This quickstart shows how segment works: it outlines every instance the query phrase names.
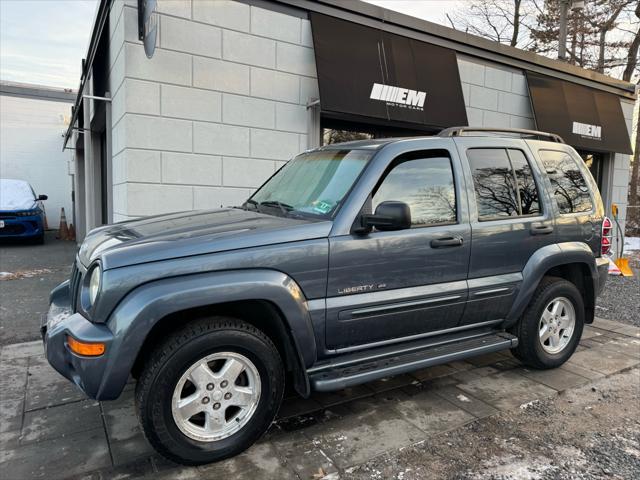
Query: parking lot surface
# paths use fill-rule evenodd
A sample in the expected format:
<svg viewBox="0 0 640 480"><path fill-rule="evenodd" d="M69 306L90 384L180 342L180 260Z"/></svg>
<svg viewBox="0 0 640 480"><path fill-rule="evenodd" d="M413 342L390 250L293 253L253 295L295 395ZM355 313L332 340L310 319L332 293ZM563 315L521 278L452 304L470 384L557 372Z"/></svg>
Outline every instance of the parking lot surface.
<svg viewBox="0 0 640 480"><path fill-rule="evenodd" d="M401 471L383 475L384 468L393 468L393 459L407 452L418 452L448 435L453 443L471 448L488 419L542 405L572 390L616 375L640 365L640 328L597 318L594 325L586 328L578 351L566 365L555 370L535 371L524 368L507 351L431 368L333 393L315 394L308 400L292 396L283 403L278 419L264 438L246 452L234 458L204 467L188 468L168 462L155 454L139 430L133 404L133 383L129 384L120 400L108 402L90 401L70 383L50 368L37 341L6 346L0 348L0 399L1 439L0 470L5 479L44 478L86 478L90 479L133 478L270 478L274 479L397 478ZM402 478L423 478L415 473L429 471L429 452L395 465L402 468ZM636 423L628 425L636 439L639 435L637 402L625 401L625 405L635 411ZM414 474L404 471L415 463ZM464 477L464 471L455 474Z"/></svg>
<svg viewBox="0 0 640 480"><path fill-rule="evenodd" d="M43 245L34 245L26 242L10 241L4 239L0 241L0 345L37 339L41 315L47 312L49 292L57 285L68 278L77 247L76 242L56 240L54 231L48 231Z"/></svg>

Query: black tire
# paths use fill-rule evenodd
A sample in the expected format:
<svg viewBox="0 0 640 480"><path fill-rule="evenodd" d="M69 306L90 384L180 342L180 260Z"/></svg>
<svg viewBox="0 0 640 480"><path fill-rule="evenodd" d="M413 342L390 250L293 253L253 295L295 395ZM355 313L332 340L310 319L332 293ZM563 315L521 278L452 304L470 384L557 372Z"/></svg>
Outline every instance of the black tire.
<svg viewBox="0 0 640 480"><path fill-rule="evenodd" d="M584 313L584 302L581 294L573 283L558 277L544 277L537 288L526 310L511 332L518 337L518 346L512 350L513 355L527 366L538 369L546 369L555 368L565 363L571 356L577 347L583 331L585 314ZM539 337L540 319L546 306L554 299L560 297L564 297L572 303L575 313L575 326L570 340L560 352L552 354L544 350Z"/></svg>
<svg viewBox="0 0 640 480"><path fill-rule="evenodd" d="M216 317L190 322L182 329L172 334L152 352L145 363L138 381L135 394L137 413L145 435L151 444L160 454L173 461L187 465L196 465L213 462L236 455L248 448L265 433L276 415L282 400L285 379L282 361L274 344L264 333L248 323L233 318ZM189 367L199 360L215 352L235 352L249 359L259 372L261 392L256 410L245 425L239 431L224 439L207 442L195 440L184 434L175 423L171 408L173 392L179 380Z"/></svg>

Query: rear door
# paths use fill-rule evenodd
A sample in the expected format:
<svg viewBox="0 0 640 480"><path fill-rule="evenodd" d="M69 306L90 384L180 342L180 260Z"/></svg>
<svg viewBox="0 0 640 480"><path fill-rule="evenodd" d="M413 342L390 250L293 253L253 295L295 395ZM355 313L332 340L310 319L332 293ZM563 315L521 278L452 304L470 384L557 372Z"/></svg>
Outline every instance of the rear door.
<svg viewBox="0 0 640 480"><path fill-rule="evenodd" d="M457 327L462 315L467 294L466 280L470 248L470 229L466 217L466 199L460 186L464 184L456 151L442 148L411 151L391 157L380 173L374 173L357 209L374 212L376 205L384 201L403 201L411 206L412 228L398 231L374 231L367 235L348 233L330 237L330 251L326 327L326 344L329 349L343 351L430 334L434 332ZM440 141L452 148L454 143Z"/></svg>
<svg viewBox="0 0 640 480"><path fill-rule="evenodd" d="M471 256L468 276L469 298L461 323L463 325L502 320L506 317L522 279L522 272L526 263L536 250L555 242L554 215L549 205L550 199L543 186L543 179L540 167L523 141L517 139L497 138L468 138L455 139L463 162L469 194L469 207L472 236Z"/></svg>

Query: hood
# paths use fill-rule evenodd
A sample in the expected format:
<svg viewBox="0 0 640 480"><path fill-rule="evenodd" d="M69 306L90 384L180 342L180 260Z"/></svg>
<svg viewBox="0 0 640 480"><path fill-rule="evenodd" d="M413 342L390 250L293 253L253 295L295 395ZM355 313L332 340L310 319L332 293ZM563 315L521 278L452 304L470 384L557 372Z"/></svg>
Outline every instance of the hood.
<svg viewBox="0 0 640 480"><path fill-rule="evenodd" d="M32 210L36 208L38 204L32 189L26 181L10 179L0 179L0 211L15 211Z"/></svg>
<svg viewBox="0 0 640 480"><path fill-rule="evenodd" d="M96 259L101 258L103 269L107 269L155 261L293 241L299 241L328 236L332 224L328 221L322 221L274 216L240 209L220 209L218 210L189 212L152 217L110 225L93 230L86 238L80 249L79 256L81 262L86 266Z"/></svg>

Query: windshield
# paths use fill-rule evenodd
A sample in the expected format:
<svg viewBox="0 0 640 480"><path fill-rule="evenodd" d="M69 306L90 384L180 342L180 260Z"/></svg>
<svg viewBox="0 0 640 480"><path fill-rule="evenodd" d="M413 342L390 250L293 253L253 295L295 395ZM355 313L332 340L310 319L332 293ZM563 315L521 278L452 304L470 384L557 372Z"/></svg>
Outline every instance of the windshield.
<svg viewBox="0 0 640 480"><path fill-rule="evenodd" d="M254 208L262 211L268 208L270 213L279 211L286 215L293 212L330 218L345 196L371 157L374 152L363 150L325 150L301 154L289 162L261 187L244 205L248 208Z"/></svg>
<svg viewBox="0 0 640 480"><path fill-rule="evenodd" d="M31 187L26 181L10 179L0 179L0 210L26 210L34 208L35 195Z"/></svg>

